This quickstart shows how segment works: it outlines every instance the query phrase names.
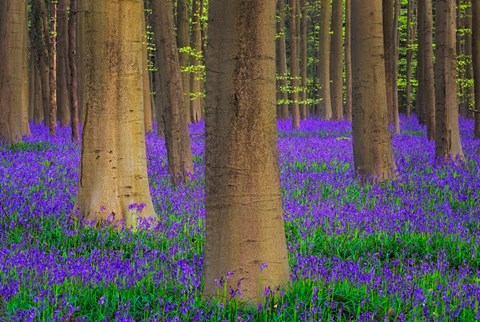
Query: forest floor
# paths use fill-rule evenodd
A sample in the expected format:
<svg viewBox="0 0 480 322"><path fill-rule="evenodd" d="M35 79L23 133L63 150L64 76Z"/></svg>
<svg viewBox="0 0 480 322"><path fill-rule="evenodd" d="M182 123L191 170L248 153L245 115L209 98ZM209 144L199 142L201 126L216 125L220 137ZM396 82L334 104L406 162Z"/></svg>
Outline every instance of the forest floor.
<svg viewBox="0 0 480 322"><path fill-rule="evenodd" d="M234 301L227 303L204 302L201 295L205 212L204 205L204 124L191 125L195 172L190 183L173 190L168 176L164 140L151 133L147 135L148 170L153 201L160 219L156 229L133 233L129 231L116 232L111 228L96 229L76 226L69 219L75 198L79 173L79 149L70 143L69 129L60 129L57 137L51 140L45 127L32 127L33 137L25 142L0 149L0 321L50 320L63 321L125 320L192 321L220 320L261 321L329 320L342 321L400 320L471 321L480 318L480 156L476 154L479 142L473 139L473 123L467 120L461 120L462 140L467 161L464 167L440 164L434 160L434 143L426 141L424 128L418 127L416 119L402 119L402 133L393 138L395 159L400 175L398 180L386 184L360 185L354 177L350 123L343 122L304 121L300 132L291 130L290 122L278 122L281 177L292 283L275 304L270 298L258 308L247 308Z"/></svg>

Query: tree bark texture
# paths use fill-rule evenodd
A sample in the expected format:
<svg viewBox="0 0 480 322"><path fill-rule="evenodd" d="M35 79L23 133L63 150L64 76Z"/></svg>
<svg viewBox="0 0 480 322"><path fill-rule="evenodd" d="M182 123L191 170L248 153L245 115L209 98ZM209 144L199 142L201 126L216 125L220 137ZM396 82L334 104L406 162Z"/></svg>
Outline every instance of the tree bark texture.
<svg viewBox="0 0 480 322"><path fill-rule="evenodd" d="M164 90L164 116L165 136L167 151L168 165L173 184L183 183L188 179L188 175L193 173L193 167L188 125L186 118L184 98L181 79L179 60L174 30L173 12L171 0L153 0L152 5L154 19L158 21L159 33L155 35L156 46L158 53L160 69L160 81Z"/></svg>
<svg viewBox="0 0 480 322"><path fill-rule="evenodd" d="M156 217L149 190L146 163L146 149L145 145L143 88L142 71L142 38L143 0L111 1L83 0L85 11L80 12L84 20L84 76L85 80L83 92L86 111L82 138L80 183L75 207L78 217L87 221L103 222L110 219L114 221L125 220L126 227L136 227L136 218ZM131 207L135 204L145 205L141 211L137 208Z"/></svg>
<svg viewBox="0 0 480 322"><path fill-rule="evenodd" d="M320 94L318 98L321 100L317 108L317 117L328 120L332 118L331 92L330 89L330 31L331 9L330 0L320 0L320 16L319 49L318 56L319 60L317 68L317 76L319 83L319 92Z"/></svg>
<svg viewBox="0 0 480 322"><path fill-rule="evenodd" d="M69 80L68 45L68 0L58 0L57 27L57 49L56 53L57 57L56 93L57 97L57 116L61 127L68 126L70 125L70 108L68 84Z"/></svg>
<svg viewBox="0 0 480 322"><path fill-rule="evenodd" d="M25 0L5 0L0 2L0 85L0 144L8 144L15 143L21 140L24 135L30 135L28 119L29 94L28 87L28 55L27 4Z"/></svg>
<svg viewBox="0 0 480 322"><path fill-rule="evenodd" d="M72 142L78 145L80 143L79 130L79 110L78 87L77 60L76 61L77 45L76 24L78 12L77 11L77 0L70 0L70 10L68 22L68 64L70 73L69 82L69 96L70 110L71 134Z"/></svg>
<svg viewBox="0 0 480 322"><path fill-rule="evenodd" d="M343 120L343 67L342 69L343 57L343 1L338 0L333 2L332 11L332 29L333 33L331 37L331 46L330 73L331 85L332 119L335 120Z"/></svg>
<svg viewBox="0 0 480 322"><path fill-rule="evenodd" d="M385 73L385 68L382 25L382 0L354 0L352 6L352 34L353 109L352 135L355 171L363 178L384 181L396 176L397 172L393 157L391 142L391 137L388 124Z"/></svg>
<svg viewBox="0 0 480 322"><path fill-rule="evenodd" d="M177 46L179 50L179 61L181 69L186 69L190 64L190 58L187 49L190 45L189 22L189 11L188 0L177 0ZM182 86L184 94L185 110L186 115L188 123L191 123L190 98L190 81L191 75L190 71L181 71L182 82Z"/></svg>
<svg viewBox="0 0 480 322"><path fill-rule="evenodd" d="M264 289L287 285L289 273L280 189L275 114L275 2L268 0L210 0L209 31L207 57L206 170L206 201L205 296L228 297L214 280L226 283L227 288L240 289L242 299L258 303L264 298Z"/></svg>
<svg viewBox="0 0 480 322"><path fill-rule="evenodd" d="M191 122L198 122L202 117L202 101L203 85L202 74L200 67L202 64L203 53L202 48L202 30L200 18L201 18L202 12L201 0L192 0L192 27L191 46L194 53L191 59L191 65L195 67L190 79L191 83L190 84L192 95L190 102L190 113L192 118Z"/></svg>
<svg viewBox="0 0 480 322"><path fill-rule="evenodd" d="M464 158L459 131L456 76L456 7L455 2L448 0L436 0L436 20L435 24L436 36L435 86L436 116L435 145L435 154L437 158L444 159L463 160Z"/></svg>

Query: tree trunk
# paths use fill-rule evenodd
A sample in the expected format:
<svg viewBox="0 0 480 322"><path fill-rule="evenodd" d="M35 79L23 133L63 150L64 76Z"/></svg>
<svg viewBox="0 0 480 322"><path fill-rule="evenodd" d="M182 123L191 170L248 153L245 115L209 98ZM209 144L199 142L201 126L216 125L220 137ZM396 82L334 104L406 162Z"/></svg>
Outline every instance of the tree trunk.
<svg viewBox="0 0 480 322"><path fill-rule="evenodd" d="M328 120L332 118L332 110L330 88L330 30L331 8L330 0L321 0L320 16L319 49L318 55L319 61L317 69L317 77L319 81L320 93L319 98L321 100L317 108L317 117Z"/></svg>
<svg viewBox="0 0 480 322"><path fill-rule="evenodd" d="M68 84L69 82L68 77L69 73L68 54L69 50L68 45L68 0L58 0L58 12L57 45L57 65L56 86L56 90L58 110L57 116L61 127L68 126L70 125L70 109Z"/></svg>
<svg viewBox="0 0 480 322"><path fill-rule="evenodd" d="M420 69L418 82L419 86L417 92L419 97L418 108L420 111L419 119L422 124L427 124L427 136L429 140L434 140L435 136L435 94L433 56L433 25L432 0L418 0L418 14L419 32L418 45L419 67Z"/></svg>
<svg viewBox="0 0 480 322"><path fill-rule="evenodd" d="M281 119L286 120L289 116L289 108L287 103L288 99L288 94L286 89L287 85L288 71L287 73L286 48L286 44L285 15L284 0L277 0L277 4L279 17L278 28L278 33L280 33L280 36L277 40L277 46L278 52L277 56L278 62L278 72L280 79L279 83L280 99L280 107Z"/></svg>
<svg viewBox="0 0 480 322"><path fill-rule="evenodd" d="M352 29L353 112L352 130L354 161L355 168L358 174L363 178L371 180L385 181L397 175L396 167L393 157L390 133L388 123L387 109L384 54L382 30L382 0L354 0L352 4Z"/></svg>
<svg viewBox="0 0 480 322"><path fill-rule="evenodd" d="M473 18L472 27L472 61L473 65L474 87L474 100L475 104L474 106L475 128L474 133L476 138L480 138L480 0L472 0L472 14Z"/></svg>
<svg viewBox="0 0 480 322"><path fill-rule="evenodd" d="M49 126L50 122L50 99L49 66L49 57L48 46L49 38L47 17L47 13L44 0L32 1L32 22L34 33L34 49L35 47L37 62L36 60L37 67L39 71L41 84L42 109L44 124L45 126Z"/></svg>
<svg viewBox="0 0 480 322"><path fill-rule="evenodd" d="M411 99L412 77L412 71L413 49L413 42L415 38L415 29L414 25L415 23L413 18L414 16L414 0L408 0L407 26L407 42L406 65L406 116L408 120L411 115L412 103Z"/></svg>
<svg viewBox="0 0 480 322"><path fill-rule="evenodd" d="M298 80L299 76L299 72L298 49L297 45L298 43L297 20L297 4L298 0L290 0L289 2L291 11L290 12L290 30L291 70L290 74L291 78L291 82L292 120L292 127L296 129L300 128L300 113L298 100L299 94L298 96L299 82Z"/></svg>
<svg viewBox="0 0 480 322"><path fill-rule="evenodd" d="M2 41L0 49L0 144L8 144L15 143L21 140L24 135L30 135L30 130L28 124L28 100L29 96L28 85L28 44L27 17L27 4L25 0L4 0L0 2L0 38Z"/></svg>
<svg viewBox="0 0 480 322"><path fill-rule="evenodd" d="M184 98L181 80L178 52L175 37L175 30L171 0L154 0L152 5L154 20L158 21L159 30L155 35L156 46L159 56L159 66L163 67L160 71L160 81L163 82L162 87L165 88L166 99L164 104L165 136L169 171L174 185L183 183L188 179L188 175L193 173L193 167L190 140L188 133L188 124L186 118Z"/></svg>
<svg viewBox="0 0 480 322"><path fill-rule="evenodd" d="M289 272L280 188L275 117L275 50L273 40L275 36L275 3L269 0L210 0L209 31L207 58L208 69L219 71L207 74L206 160L206 230L205 253L205 296L228 296L215 280L242 292L236 296L247 301L259 303L265 298L264 289L287 285Z"/></svg>
<svg viewBox="0 0 480 322"><path fill-rule="evenodd" d="M383 31L384 37L385 59L386 81L387 110L389 122L394 124L394 133L396 134L400 133L398 118L398 95L396 86L395 73L396 65L395 56L396 46L394 24L394 0L383 0L383 5L382 9L383 13Z"/></svg>
<svg viewBox="0 0 480 322"><path fill-rule="evenodd" d="M77 6L77 0L70 0L70 10L68 22L68 62L70 74L69 81L69 94L71 129L72 142L77 145L80 143L79 130L79 111L78 88L77 62L76 58L77 46L76 28Z"/></svg>
<svg viewBox="0 0 480 322"><path fill-rule="evenodd" d="M435 24L436 36L435 84L436 116L435 154L437 158L444 159L463 160L464 158L459 132L458 115L456 73L456 9L455 2L448 0L436 0L436 20Z"/></svg>
<svg viewBox="0 0 480 322"><path fill-rule="evenodd" d="M57 65L56 58L56 45L57 23L56 14L57 16L57 5L53 1L50 5L51 12L50 17L50 22L52 27L51 34L48 30L48 26L44 31L46 31L45 37L48 42L48 63L49 95L49 101L50 107L49 114L49 133L52 137L56 135L57 119L57 105L56 82ZM43 4L43 0L41 1Z"/></svg>
<svg viewBox="0 0 480 322"><path fill-rule="evenodd" d="M188 51L186 49L190 46L189 23L189 17L188 0L177 0L177 44L179 51L179 61L181 69L186 69L190 64L190 59ZM190 98L190 79L191 75L190 71L181 71L182 85L184 96L185 107L185 111L188 123L191 123Z"/></svg>
<svg viewBox="0 0 480 322"><path fill-rule="evenodd" d="M308 115L307 111L308 87L307 81L308 55L308 21L307 4L307 0L301 0L301 27L300 29L301 37L301 85L302 89L301 94L301 98L302 104L300 105L301 117L302 119L306 119Z"/></svg>
<svg viewBox="0 0 480 322"><path fill-rule="evenodd" d="M86 111L82 140L80 181L75 210L80 219L99 223L112 220L116 223L124 219L126 227L136 228L136 218L156 218L149 190L146 163L146 153L143 117L144 113L142 69L142 38L143 0L111 1L85 0L82 14L84 21L84 70L85 86L83 92Z"/></svg>
<svg viewBox="0 0 480 322"><path fill-rule="evenodd" d="M351 48L351 0L345 0L345 6L346 10L345 17L345 61L346 89L345 118L348 121L352 122L352 83Z"/></svg>
<svg viewBox="0 0 480 322"><path fill-rule="evenodd" d="M42 84L38 64L38 60L37 55L33 50L32 54L34 61L34 85L33 83L34 91L34 125L41 125L43 118L43 110L42 91L42 87L41 89Z"/></svg>
<svg viewBox="0 0 480 322"><path fill-rule="evenodd" d="M331 57L330 61L331 65L330 72L330 78L332 81L331 85L332 119L335 120L343 120L343 70L342 66L343 58L342 54L343 52L343 1L338 0L333 2L332 11L332 28L333 34L331 37Z"/></svg>
<svg viewBox="0 0 480 322"><path fill-rule="evenodd" d="M191 59L191 65L194 66L194 71L191 76L190 80L190 84L193 97L190 102L190 111L192 119L190 120L193 122L197 122L201 119L202 111L201 112L203 96L202 81L202 73L201 69L203 56L202 49L201 26L200 18L202 14L200 0L192 0L192 29L191 46L194 53Z"/></svg>

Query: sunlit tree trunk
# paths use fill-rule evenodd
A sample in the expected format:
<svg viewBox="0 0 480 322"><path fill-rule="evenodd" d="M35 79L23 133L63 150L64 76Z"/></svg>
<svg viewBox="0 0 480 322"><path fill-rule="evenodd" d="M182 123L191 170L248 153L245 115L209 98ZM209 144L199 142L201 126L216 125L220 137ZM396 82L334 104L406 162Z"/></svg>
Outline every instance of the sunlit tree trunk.
<svg viewBox="0 0 480 322"><path fill-rule="evenodd" d="M153 0L152 5L154 19L159 22L159 33L155 35L156 47L159 52L159 59L158 64L162 67L160 71L160 81L165 83L161 85L165 90L165 103L164 107L165 135L169 171L174 184L184 183L188 178L188 175L193 173L193 167L190 140L188 133L188 124L186 118L184 99L181 80L179 60L174 31L173 13L171 0Z"/></svg>
<svg viewBox="0 0 480 322"><path fill-rule="evenodd" d="M363 178L384 181L396 176L397 172L393 156L387 113L385 71L382 24L382 0L354 0L352 4L352 52L353 90L353 108L352 135L355 171Z"/></svg>
<svg viewBox="0 0 480 322"><path fill-rule="evenodd" d="M275 36L275 2L268 0L210 0L209 25L209 38L207 54L207 68L217 72L207 74L206 163L206 224L205 259L205 295L218 297L229 296L223 292L224 288L217 285L216 280L226 282L227 289L240 290L242 299L258 303L264 299L264 291L268 286L272 289L288 284L289 272L280 188L275 117L275 49L273 40Z"/></svg>
<svg viewBox="0 0 480 322"><path fill-rule="evenodd" d="M28 120L28 100L29 96L28 85L28 42L27 19L27 3L23 0L4 0L0 2L0 38L2 41L0 49L0 144L9 144L17 142L25 135L30 135L30 130Z"/></svg>
<svg viewBox="0 0 480 322"><path fill-rule="evenodd" d="M464 158L459 131L458 114L456 76L456 7L455 2L448 0L436 0L436 11L435 32L436 30L435 75L436 127L435 134L435 154L437 158L448 159Z"/></svg>
<svg viewBox="0 0 480 322"><path fill-rule="evenodd" d="M87 221L105 222L113 215L113 221L125 220L126 227L136 227L136 218L156 217L149 190L146 163L146 153L143 117L144 113L142 69L142 38L143 0L113 1L84 0L84 10L80 14L84 15L84 72L85 86L83 92L86 109L82 141L80 179L78 194L76 201L75 211L78 217ZM141 211L135 207L131 208L133 204L145 205Z"/></svg>

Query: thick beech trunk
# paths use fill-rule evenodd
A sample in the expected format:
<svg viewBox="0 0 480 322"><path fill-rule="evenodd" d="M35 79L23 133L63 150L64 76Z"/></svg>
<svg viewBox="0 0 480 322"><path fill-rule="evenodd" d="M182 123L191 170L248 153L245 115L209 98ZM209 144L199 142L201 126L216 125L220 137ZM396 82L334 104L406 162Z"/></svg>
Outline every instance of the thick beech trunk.
<svg viewBox="0 0 480 322"><path fill-rule="evenodd" d="M25 0L4 0L0 2L0 38L2 41L0 49L0 144L8 144L15 143L21 140L24 135L30 135L30 130L28 120L28 101L29 97L28 84L28 42L27 19L27 4Z"/></svg>
<svg viewBox="0 0 480 322"><path fill-rule="evenodd" d="M86 112L82 139L80 181L75 210L78 217L87 221L103 222L110 219L114 221L125 220L126 227L136 228L136 218L156 217L149 190L146 163L145 135L143 117L144 111L142 69L142 38L143 0L111 1L85 0L82 14L84 21L84 71L85 85L83 92Z"/></svg>
<svg viewBox="0 0 480 322"><path fill-rule="evenodd" d="M352 136L355 170L363 178L384 181L394 177L397 175L391 144L391 137L388 124L386 91L384 54L382 30L382 0L354 0L352 4L352 33L353 108Z"/></svg>
<svg viewBox="0 0 480 322"><path fill-rule="evenodd" d="M480 138L480 0L472 0L472 21L473 19L472 27L472 60L473 66L474 88L474 100L475 104L474 106L475 128L474 133L476 138Z"/></svg>
<svg viewBox="0 0 480 322"><path fill-rule="evenodd" d="M275 2L268 0L210 0L209 27L209 38L207 54L207 69L213 72L207 73L206 164L206 213L205 284L204 295L220 297L226 296L223 286L218 286L217 281L242 292L236 296L245 300L258 303L264 299L264 291L268 286L272 289L288 284L289 272L280 189L275 116L275 49L273 40L275 36Z"/></svg>

